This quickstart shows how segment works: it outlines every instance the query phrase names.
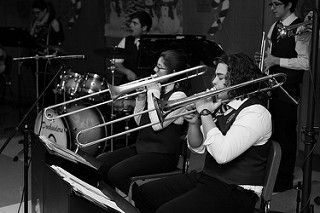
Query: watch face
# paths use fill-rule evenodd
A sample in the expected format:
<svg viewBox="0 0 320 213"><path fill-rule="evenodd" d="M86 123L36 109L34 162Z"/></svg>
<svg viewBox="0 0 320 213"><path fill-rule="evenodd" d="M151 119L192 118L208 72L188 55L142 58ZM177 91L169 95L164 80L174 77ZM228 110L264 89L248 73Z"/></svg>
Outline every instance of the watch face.
<svg viewBox="0 0 320 213"><path fill-rule="evenodd" d="M205 109L201 111L200 114L200 115L204 116L209 115L212 113L207 109Z"/></svg>

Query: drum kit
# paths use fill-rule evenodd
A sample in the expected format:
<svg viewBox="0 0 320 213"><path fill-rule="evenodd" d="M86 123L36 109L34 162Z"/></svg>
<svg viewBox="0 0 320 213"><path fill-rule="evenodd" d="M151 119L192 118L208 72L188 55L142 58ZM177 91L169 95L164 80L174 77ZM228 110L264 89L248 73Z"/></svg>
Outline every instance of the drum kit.
<svg viewBox="0 0 320 213"><path fill-rule="evenodd" d="M50 110L46 113L55 116L61 115L63 113L71 113L67 116L52 119L48 119L43 115L44 111L38 112L34 127L34 133L46 136L49 140L58 144L71 150L76 150L75 138L79 131L104 123L107 118L98 107L90 108L82 111L81 109L84 109L93 104L99 105L102 102L107 98L107 93L103 93L91 96L84 101L76 104L66 104L54 110ZM69 100L75 100L97 92L102 91L107 89L107 83L104 77L94 73L88 73L82 74L75 72L70 68L64 68L60 73L59 80L53 92L62 97L63 103ZM112 85L114 83L115 59L124 58L125 56L125 51L123 48L113 47L107 47L105 48L100 48L93 51L96 54L105 58L111 58L111 65L109 68L112 74ZM111 114L110 119L117 116L127 115L133 113L133 109L135 105L135 100L131 98L124 99L111 102ZM81 140L86 141L96 140L107 136L108 132L106 126L89 133L81 134ZM107 143L103 142L99 144L81 149L85 152L93 156L97 155L106 150ZM111 139L111 149L113 149L113 142ZM113 126L110 131L110 134L113 134ZM56 48L54 49L65 52L67 52L60 49Z"/></svg>

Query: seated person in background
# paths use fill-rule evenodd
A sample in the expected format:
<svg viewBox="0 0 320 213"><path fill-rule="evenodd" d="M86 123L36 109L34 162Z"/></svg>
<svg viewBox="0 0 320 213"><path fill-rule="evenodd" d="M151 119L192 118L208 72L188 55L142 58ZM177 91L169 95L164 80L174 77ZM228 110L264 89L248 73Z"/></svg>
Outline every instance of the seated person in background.
<svg viewBox="0 0 320 213"><path fill-rule="evenodd" d="M131 35L123 38L117 46L126 50L127 56L125 59L117 59L116 62L117 71L123 74L120 84L122 84L133 81L139 78L149 76L149 73L143 73L146 71L138 70L138 57L139 41L141 36L148 33L152 25L152 20L149 14L143 11L138 11L130 15L130 23L129 28L130 26Z"/></svg>
<svg viewBox="0 0 320 213"><path fill-rule="evenodd" d="M174 213L186 212L243 213L253 212L257 199L261 195L264 178L264 172L270 145L268 141L272 133L271 115L264 105L264 95L256 94L248 98L234 99L234 97L256 90L258 85L251 85L232 91L219 94L215 103L212 97L203 100L199 100L193 105L186 106L187 111L196 109L196 112L184 116L189 123L187 136L189 148L198 153L206 153L205 163L202 171L178 175L146 183L138 187L133 187L133 199L137 208L143 213L149 212ZM220 89L264 76L255 64L246 54L241 54L224 55L218 59L213 82L213 88ZM221 104L223 100L232 100L226 105L231 108L217 116L213 113L219 107L224 108Z"/></svg>
<svg viewBox="0 0 320 213"><path fill-rule="evenodd" d="M165 121L161 127L156 111L154 110L142 115L135 116L136 123L140 126L151 123L158 123L148 127L144 128L139 131L137 138L136 143L132 145L99 155L95 161L88 156L84 155L84 157L97 167L101 175L101 179L106 183L121 190L123 193L127 194L130 186L130 177L134 176L152 174L156 173L169 172L175 169L179 161L180 149L180 138L183 134L183 129L184 117L179 117ZM147 92L139 94L136 98L136 102L134 110L134 114L145 110L154 109L154 103L152 99L152 93L155 97L167 100L171 100L185 98L186 94L180 83L173 83L173 78L168 80L164 80L158 83L153 83L146 86ZM161 53L154 71L158 77L164 76L187 68L187 58L185 54L176 50L168 50ZM171 112L166 118L169 118L175 115L181 114L183 109L178 109ZM171 84L161 88L161 84L172 82Z"/></svg>

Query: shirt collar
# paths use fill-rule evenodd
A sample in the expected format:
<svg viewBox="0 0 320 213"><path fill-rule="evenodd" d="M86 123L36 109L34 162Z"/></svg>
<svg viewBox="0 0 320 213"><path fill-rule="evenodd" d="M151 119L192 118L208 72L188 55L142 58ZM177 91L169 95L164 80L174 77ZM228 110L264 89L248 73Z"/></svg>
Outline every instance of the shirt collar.
<svg viewBox="0 0 320 213"><path fill-rule="evenodd" d="M164 91L164 95L165 94L169 92L174 89L174 84L170 84L166 86L163 91Z"/></svg>
<svg viewBox="0 0 320 213"><path fill-rule="evenodd" d="M286 19L282 21L282 24L285 26L289 26L292 22L298 18L294 13L293 13L289 15Z"/></svg>
<svg viewBox="0 0 320 213"><path fill-rule="evenodd" d="M248 98L247 98L240 100L241 99L237 99L230 101L227 105L233 109L237 110L244 102L248 100Z"/></svg>

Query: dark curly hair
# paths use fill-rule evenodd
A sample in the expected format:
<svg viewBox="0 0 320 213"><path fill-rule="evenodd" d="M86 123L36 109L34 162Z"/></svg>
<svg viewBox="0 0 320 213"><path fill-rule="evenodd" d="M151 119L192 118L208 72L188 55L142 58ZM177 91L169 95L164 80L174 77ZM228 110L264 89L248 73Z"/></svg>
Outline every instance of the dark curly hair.
<svg viewBox="0 0 320 213"><path fill-rule="evenodd" d="M243 53L237 53L235 54L225 54L220 57L214 61L214 64L223 63L228 66L228 71L226 77L227 86L231 86L246 82L265 76L260 70L259 68L249 56ZM246 94L257 90L262 87L268 82L261 82L263 83L250 84L246 86L233 90L228 93L229 98L240 97L238 96L246 97ZM258 94L262 96L262 93Z"/></svg>

